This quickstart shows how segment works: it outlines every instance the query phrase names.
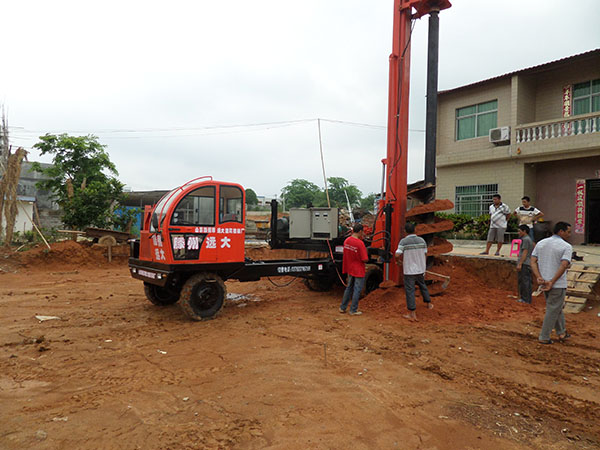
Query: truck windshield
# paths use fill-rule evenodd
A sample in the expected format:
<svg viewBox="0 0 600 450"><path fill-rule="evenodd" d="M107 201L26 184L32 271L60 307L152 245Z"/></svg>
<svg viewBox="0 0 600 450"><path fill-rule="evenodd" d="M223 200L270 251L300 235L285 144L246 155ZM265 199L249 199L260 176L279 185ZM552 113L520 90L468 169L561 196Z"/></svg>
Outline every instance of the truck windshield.
<svg viewBox="0 0 600 450"><path fill-rule="evenodd" d="M161 225L167 212L177 197L176 192L182 188L179 187L164 195L161 199L157 204L154 210L152 217L150 228L150 232L157 232ZM160 225L157 227L153 226L156 224Z"/></svg>
<svg viewBox="0 0 600 450"><path fill-rule="evenodd" d="M179 203L172 214L171 221L171 225L194 226L215 226L215 186L205 186L188 193Z"/></svg>

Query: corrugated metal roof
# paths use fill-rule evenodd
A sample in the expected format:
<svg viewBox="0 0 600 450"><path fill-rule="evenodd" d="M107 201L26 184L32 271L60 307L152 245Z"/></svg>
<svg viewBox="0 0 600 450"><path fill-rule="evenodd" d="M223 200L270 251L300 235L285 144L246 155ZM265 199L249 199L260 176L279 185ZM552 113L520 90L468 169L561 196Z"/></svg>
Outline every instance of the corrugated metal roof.
<svg viewBox="0 0 600 450"><path fill-rule="evenodd" d="M539 72L551 69L554 66L558 66L563 64L581 59L585 59L600 53L600 48L570 56L546 63L515 71L494 77L447 90L439 91L437 95L445 94L463 89L470 88L479 85L509 77L511 77L516 74L532 73Z"/></svg>

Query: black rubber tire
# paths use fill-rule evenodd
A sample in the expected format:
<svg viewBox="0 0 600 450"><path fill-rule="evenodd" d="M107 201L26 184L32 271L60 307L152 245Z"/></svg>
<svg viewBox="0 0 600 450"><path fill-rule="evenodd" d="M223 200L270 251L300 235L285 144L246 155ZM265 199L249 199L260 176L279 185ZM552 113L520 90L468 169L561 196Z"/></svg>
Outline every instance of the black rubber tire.
<svg viewBox="0 0 600 450"><path fill-rule="evenodd" d="M148 283L144 283L144 291L146 296L149 301L155 305L160 306L165 306L170 305L175 303L179 300L180 294L179 292L166 288L158 286Z"/></svg>
<svg viewBox="0 0 600 450"><path fill-rule="evenodd" d="M319 292L324 292L332 290L333 285L333 280L327 277L321 277L317 278L308 278L304 279L304 283L307 288L312 291Z"/></svg>
<svg viewBox="0 0 600 450"><path fill-rule="evenodd" d="M383 280L383 272L380 267L370 264L366 266L365 281L361 293L361 297L363 297L379 287L380 284Z"/></svg>
<svg viewBox="0 0 600 450"><path fill-rule="evenodd" d="M222 279L217 275L212 273L202 272L191 276L184 285L181 291L180 300L180 305L187 316L194 320L206 320L214 318L222 309L226 295L226 288Z"/></svg>

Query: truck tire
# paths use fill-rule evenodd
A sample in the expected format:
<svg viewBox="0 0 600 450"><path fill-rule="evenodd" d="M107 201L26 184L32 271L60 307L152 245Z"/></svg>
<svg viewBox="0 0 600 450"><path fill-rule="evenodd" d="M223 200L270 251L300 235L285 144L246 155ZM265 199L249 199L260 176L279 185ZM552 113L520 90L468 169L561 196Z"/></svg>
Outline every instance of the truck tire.
<svg viewBox="0 0 600 450"><path fill-rule="evenodd" d="M314 278L308 278L304 279L304 283L307 288L312 291L319 292L325 292L331 290L333 286L333 281L328 277L318 277Z"/></svg>
<svg viewBox="0 0 600 450"><path fill-rule="evenodd" d="M219 313L223 306L226 295L226 288L222 279L215 274L203 272L191 276L184 285L181 291L180 300L180 305L184 312L192 319L198 321L212 319Z"/></svg>
<svg viewBox="0 0 600 450"><path fill-rule="evenodd" d="M146 296L149 301L155 305L160 306L165 306L170 305L175 303L179 300L180 294L179 292L163 287L158 286L148 283L144 283L144 291Z"/></svg>
<svg viewBox="0 0 600 450"><path fill-rule="evenodd" d="M369 264L366 266L365 281L361 293L361 297L363 297L379 287L379 286L383 280L383 272L380 267L375 265Z"/></svg>

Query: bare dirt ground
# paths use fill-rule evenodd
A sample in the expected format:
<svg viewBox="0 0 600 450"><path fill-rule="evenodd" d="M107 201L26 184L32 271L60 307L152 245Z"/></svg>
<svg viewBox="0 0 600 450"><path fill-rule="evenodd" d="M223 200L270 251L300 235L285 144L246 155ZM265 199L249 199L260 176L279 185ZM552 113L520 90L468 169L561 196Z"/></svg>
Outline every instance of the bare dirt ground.
<svg viewBox="0 0 600 450"><path fill-rule="evenodd" d="M536 342L544 310L541 296L530 306L515 303L511 274L485 266L465 266L455 259L434 269L453 277L444 295L436 297L434 310L426 310L418 303L419 323L403 320L404 296L400 288L379 289L361 301L362 317L338 313L342 289L324 293L311 292L299 281L278 288L266 280L250 283L227 282L228 291L234 294L215 321L190 322L176 305L158 308L145 299L141 282L129 277L124 250L108 265L102 251L70 242L56 245L50 253L38 248L20 256L0 255L0 448L79 449L141 448L342 449L579 449L600 447L600 356L598 304L582 313L566 317L572 338L567 344L541 345ZM56 316L61 319L39 321L35 315ZM277 278L272 281L283 285L289 278ZM265 250L254 257L269 257Z"/></svg>

